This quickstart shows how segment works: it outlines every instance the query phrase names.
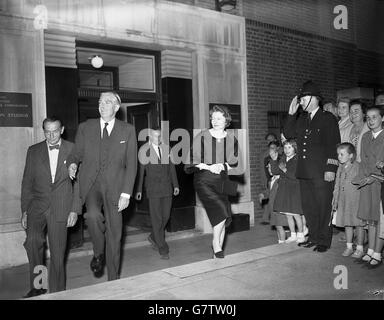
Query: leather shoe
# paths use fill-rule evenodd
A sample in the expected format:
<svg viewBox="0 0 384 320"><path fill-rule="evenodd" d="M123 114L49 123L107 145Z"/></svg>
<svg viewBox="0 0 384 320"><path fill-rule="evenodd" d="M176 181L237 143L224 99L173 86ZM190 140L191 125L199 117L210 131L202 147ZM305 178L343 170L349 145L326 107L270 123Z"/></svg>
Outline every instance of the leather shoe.
<svg viewBox="0 0 384 320"><path fill-rule="evenodd" d="M90 267L92 271L96 277L101 277L104 265L104 255L102 254L97 257L95 255L91 261L90 266Z"/></svg>
<svg viewBox="0 0 384 320"><path fill-rule="evenodd" d="M169 254L167 253L163 254L161 254L160 258L164 260L169 260Z"/></svg>
<svg viewBox="0 0 384 320"><path fill-rule="evenodd" d="M325 252L329 249L325 246L323 245L317 245L313 250L314 251L321 252Z"/></svg>
<svg viewBox="0 0 384 320"><path fill-rule="evenodd" d="M299 243L298 246L306 248L310 248L316 246L316 244L310 241L304 241L306 242Z"/></svg>
<svg viewBox="0 0 384 320"><path fill-rule="evenodd" d="M34 289L36 288L32 289L24 296L22 297L25 298L29 298L41 295L46 293L48 291L45 289Z"/></svg>

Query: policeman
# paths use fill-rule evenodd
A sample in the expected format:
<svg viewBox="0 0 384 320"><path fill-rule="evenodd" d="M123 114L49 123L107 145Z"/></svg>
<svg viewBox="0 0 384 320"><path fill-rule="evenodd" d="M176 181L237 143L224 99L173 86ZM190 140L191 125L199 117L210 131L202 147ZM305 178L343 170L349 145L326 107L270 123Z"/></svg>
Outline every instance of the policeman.
<svg viewBox="0 0 384 320"><path fill-rule="evenodd" d="M332 226L330 225L332 196L336 171L338 165L336 149L336 145L340 142L340 134L336 118L330 113L319 108L319 103L321 99L321 94L316 84L311 81L307 81L303 85L298 95L292 101L289 110L289 114L283 132L287 138L293 138L297 140L298 152L298 162L296 176L299 180L300 186L303 211L309 228L309 236L307 241L298 245L309 248L314 247L314 251L323 252L330 248L332 237Z"/></svg>

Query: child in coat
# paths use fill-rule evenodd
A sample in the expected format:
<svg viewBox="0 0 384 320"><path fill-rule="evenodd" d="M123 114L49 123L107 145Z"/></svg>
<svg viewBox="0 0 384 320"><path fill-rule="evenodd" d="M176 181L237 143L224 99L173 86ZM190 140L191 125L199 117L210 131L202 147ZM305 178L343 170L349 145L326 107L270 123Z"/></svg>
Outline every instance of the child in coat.
<svg viewBox="0 0 384 320"><path fill-rule="evenodd" d="M293 139L289 139L284 142L284 155L280 162L274 154L271 163L271 170L273 174L280 175L279 188L277 191L276 198L274 205L274 210L283 214L286 215L291 235L286 241L286 243L295 242L301 243L305 241L303 226L303 218L302 220L303 213L301 203L301 198L299 182L296 177L297 157L297 142ZM296 234L296 224L298 232Z"/></svg>
<svg viewBox="0 0 384 320"><path fill-rule="evenodd" d="M335 225L338 227L344 227L346 236L346 248L342 254L343 257L351 256L355 258L360 258L364 255L363 251L364 231L364 222L357 217L359 205L360 191L356 185L352 184L352 182L358 174L359 170L359 164L356 160L356 148L350 143L346 142L338 145L337 150L339 165L336 175L336 179L333 194L332 209L336 217ZM353 242L354 228L356 228L357 234L357 244L356 251L353 250Z"/></svg>
<svg viewBox="0 0 384 320"><path fill-rule="evenodd" d="M278 190L278 186L280 175L274 175L271 170L271 164L268 162L267 167L268 171L271 176L270 182L269 180L268 184L268 188L264 193L260 194L259 200L264 198L268 198L268 202L266 210L268 210L268 214L270 215L270 222L271 226L275 226L276 228L278 239L278 243L281 244L285 243L286 236L284 227L288 226L287 218L283 215L273 210L276 196ZM277 150L272 146L270 146L269 153L270 157L279 157Z"/></svg>
<svg viewBox="0 0 384 320"><path fill-rule="evenodd" d="M384 134L382 126L383 116L380 106L373 106L368 109L366 115L368 128L371 130L362 136L361 147L361 160L359 174L353 182L361 189L358 213L358 217L368 225L368 249L366 254L362 257L361 262L370 265L376 265L381 263L381 255L375 251L377 236L377 227L380 220L381 188L381 183L371 174L381 174L380 170L377 165L384 157Z"/></svg>

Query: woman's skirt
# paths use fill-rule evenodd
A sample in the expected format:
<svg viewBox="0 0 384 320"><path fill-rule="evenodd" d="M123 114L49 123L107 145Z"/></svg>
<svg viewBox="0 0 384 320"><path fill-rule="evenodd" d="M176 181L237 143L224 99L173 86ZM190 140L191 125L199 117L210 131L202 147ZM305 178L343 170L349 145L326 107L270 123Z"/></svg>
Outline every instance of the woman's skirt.
<svg viewBox="0 0 384 320"><path fill-rule="evenodd" d="M225 225L228 226L231 222L231 212L230 203L227 195L221 193L217 191L221 189L222 180L220 175L211 173L211 172L206 170L202 170L195 173L194 176L194 184L196 192L204 207L206 211L208 217L213 228L215 226L224 220L226 220Z"/></svg>

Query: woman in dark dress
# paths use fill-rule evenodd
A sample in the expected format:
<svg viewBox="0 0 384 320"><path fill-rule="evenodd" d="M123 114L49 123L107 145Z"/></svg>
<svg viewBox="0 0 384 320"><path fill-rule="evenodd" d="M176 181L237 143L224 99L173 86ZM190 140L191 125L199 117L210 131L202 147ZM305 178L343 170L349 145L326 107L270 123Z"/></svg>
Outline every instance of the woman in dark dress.
<svg viewBox="0 0 384 320"><path fill-rule="evenodd" d="M237 175L243 173L242 164L237 139L231 134L225 130L229 125L231 121L231 116L226 107L220 106L215 106L210 110L211 129L203 131L194 138L192 151L189 164L184 165L186 173L194 173L194 184L196 192L204 207L213 229L213 236L212 245L214 258L224 258L223 246L225 235L225 227L229 225L231 221L231 210L227 192L223 183L227 175Z"/></svg>

